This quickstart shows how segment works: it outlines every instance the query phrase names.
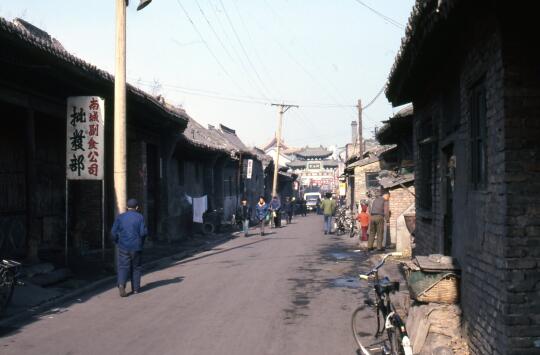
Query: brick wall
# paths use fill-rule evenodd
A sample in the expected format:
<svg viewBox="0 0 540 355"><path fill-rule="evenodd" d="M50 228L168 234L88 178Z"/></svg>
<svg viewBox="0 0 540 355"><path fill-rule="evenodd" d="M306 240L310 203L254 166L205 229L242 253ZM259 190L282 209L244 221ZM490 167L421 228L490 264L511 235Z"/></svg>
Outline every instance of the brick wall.
<svg viewBox="0 0 540 355"><path fill-rule="evenodd" d="M433 78L436 90L431 89L431 95L415 103L415 128L416 139L423 120L432 119L436 138L434 160L432 168L432 200L431 209L417 209L416 254L444 253L445 221L447 194L453 194L452 253L459 261L462 267L461 298L465 335L469 338L472 354L503 354L508 353L502 343L506 332L503 313L504 309L506 275L498 268L506 232L506 199L503 174L505 155L500 143L504 136L504 112L502 92L503 72L501 49L501 36L493 16L485 13L476 17L471 14L474 21L463 23L459 55L456 72L459 77L459 125L451 133L443 130L447 109L444 105L450 104L443 98L449 84L455 82L441 73ZM470 125L469 98L471 87L482 80L486 89L487 111L487 187L479 189L473 188L470 182L470 166L469 133ZM453 192L445 191L444 179L446 160L444 151L452 151L456 159L455 185ZM416 187L418 191L426 181L417 163ZM415 159L420 160L418 145L415 146ZM445 71L453 73L451 61Z"/></svg>
<svg viewBox="0 0 540 355"><path fill-rule="evenodd" d="M397 220L400 215L408 208L413 204L415 200L414 193L414 186L410 183L406 185L407 189L400 187L391 188L390 195L389 206L391 214L389 232L390 239L392 243L396 243L397 227Z"/></svg>
<svg viewBox="0 0 540 355"><path fill-rule="evenodd" d="M354 170L355 181L354 184L354 197L355 203L359 203L360 201L368 198L366 194L367 191L366 186L366 173L371 172L378 172L381 170L379 161L377 161L372 163L361 166L355 167Z"/></svg>
<svg viewBox="0 0 540 355"><path fill-rule="evenodd" d="M504 86L505 134L504 140L505 148L504 155L505 165L503 181L507 192L507 208L506 235L503 247L504 258L499 258L496 264L497 272L504 272L503 288L507 295L500 306L503 313L502 320L505 330L504 346L509 354L538 354L540 349L534 347L534 341L540 339L540 206L540 69L540 54L537 46L532 46L537 29L528 28L534 23L523 19L523 25L512 23L505 23L503 29Z"/></svg>

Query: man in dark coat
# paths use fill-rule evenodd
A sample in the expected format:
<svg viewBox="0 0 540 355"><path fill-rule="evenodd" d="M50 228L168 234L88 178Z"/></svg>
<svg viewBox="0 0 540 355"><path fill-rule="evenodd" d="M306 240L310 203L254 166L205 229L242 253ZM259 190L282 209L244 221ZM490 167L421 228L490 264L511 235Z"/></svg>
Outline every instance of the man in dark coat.
<svg viewBox="0 0 540 355"><path fill-rule="evenodd" d="M249 225L251 218L252 211L250 205L249 207L248 202L246 198L243 198L241 202L241 206L239 208L239 214L240 218L242 221L242 227L244 235L244 237L248 237L249 229Z"/></svg>
<svg viewBox="0 0 540 355"><path fill-rule="evenodd" d="M117 246L117 280L120 296L127 297L126 288L127 279L131 279L131 284L133 293L139 293L142 270L142 261L141 257L144 241L148 233L143 216L138 211L139 207L136 199L129 199L127 202L127 212L121 214L116 217L111 232L113 241Z"/></svg>

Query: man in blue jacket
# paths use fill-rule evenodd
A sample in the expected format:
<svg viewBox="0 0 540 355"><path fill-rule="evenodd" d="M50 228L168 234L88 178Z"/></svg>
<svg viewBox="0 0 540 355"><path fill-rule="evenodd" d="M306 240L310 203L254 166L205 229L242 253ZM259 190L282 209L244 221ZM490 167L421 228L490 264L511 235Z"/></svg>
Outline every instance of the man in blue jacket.
<svg viewBox="0 0 540 355"><path fill-rule="evenodd" d="M140 288L140 283L142 271L142 263L141 256L145 237L147 236L147 229L142 214L138 212L139 207L136 199L129 199L127 202L127 212L121 214L116 217L111 232L114 243L117 244L118 253L117 262L117 276L119 291L121 297L127 297L126 288L127 279L131 279L131 284L133 293L138 293Z"/></svg>

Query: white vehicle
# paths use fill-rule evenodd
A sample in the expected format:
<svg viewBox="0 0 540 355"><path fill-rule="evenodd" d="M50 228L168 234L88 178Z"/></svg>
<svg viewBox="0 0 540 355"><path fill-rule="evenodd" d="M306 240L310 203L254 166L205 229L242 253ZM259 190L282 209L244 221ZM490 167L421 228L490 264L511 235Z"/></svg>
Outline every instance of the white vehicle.
<svg viewBox="0 0 540 355"><path fill-rule="evenodd" d="M308 211L315 210L317 207L317 201L321 201L322 200L322 196L320 192L309 192L304 194L304 198L306 201L306 207Z"/></svg>

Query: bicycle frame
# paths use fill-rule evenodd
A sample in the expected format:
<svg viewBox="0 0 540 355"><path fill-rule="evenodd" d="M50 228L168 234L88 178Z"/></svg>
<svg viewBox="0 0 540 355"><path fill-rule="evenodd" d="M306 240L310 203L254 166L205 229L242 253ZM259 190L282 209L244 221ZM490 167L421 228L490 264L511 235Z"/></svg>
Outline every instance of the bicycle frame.
<svg viewBox="0 0 540 355"><path fill-rule="evenodd" d="M394 345L390 345L391 349L383 347L384 354L397 354L412 355L412 349L408 335L403 321L396 311L390 299L389 294L399 289L399 283L392 282L387 278L380 279L378 273L378 269L384 265L385 261L391 254L386 254L380 263L366 275L360 275L360 279L367 280L373 280L373 287L375 291L376 299L373 305L370 299L365 301L366 305L374 306L377 316L377 329L374 337L380 337L386 329L388 338L391 343L391 337L400 337L396 339L399 344L400 349L393 349ZM372 355L361 343L355 333L353 334L362 354L367 355ZM352 318L353 333L355 331L355 320L356 310ZM381 317L384 320L381 328Z"/></svg>

